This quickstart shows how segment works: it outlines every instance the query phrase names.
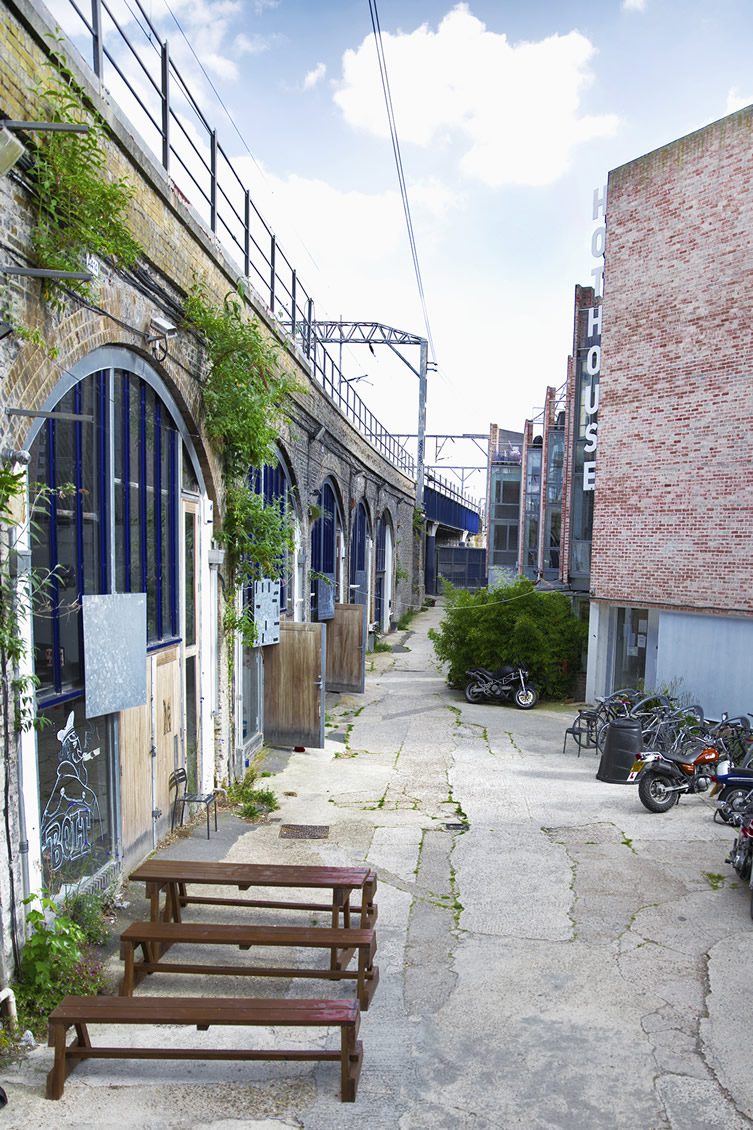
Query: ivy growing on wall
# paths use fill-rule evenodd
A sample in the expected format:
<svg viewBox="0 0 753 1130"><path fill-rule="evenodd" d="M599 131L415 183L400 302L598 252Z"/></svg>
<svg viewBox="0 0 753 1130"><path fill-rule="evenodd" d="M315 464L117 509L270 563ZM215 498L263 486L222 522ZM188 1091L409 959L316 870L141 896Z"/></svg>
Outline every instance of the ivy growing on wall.
<svg viewBox="0 0 753 1130"><path fill-rule="evenodd" d="M293 520L281 501L266 501L255 489L249 473L273 462L275 441L286 414L285 401L296 383L281 367L277 349L256 318L249 318L242 287L227 294L221 304L213 303L204 284L196 284L185 301L185 322L198 332L208 356L208 373L202 387L206 432L222 456L225 485L225 515L218 539L224 547L230 585L226 594L224 626L227 633L240 632L246 646L253 646L255 635L251 609L240 597L246 585L262 577L280 577L293 546Z"/></svg>
<svg viewBox="0 0 753 1130"><path fill-rule="evenodd" d="M86 106L84 95L60 51L53 49L51 62L40 78L35 91L41 116L52 122L88 125L88 132L42 131L33 133L29 145L32 163L29 175L35 195L35 210L32 244L35 266L58 271L83 271L87 254L113 259L121 266L132 267L142 251L126 225L126 215L133 192L125 178L112 178L107 172L107 155L102 145L106 126L101 117ZM64 286L88 298L90 284L82 280L65 280ZM45 283L45 297L54 302L60 299L60 285L50 281Z"/></svg>

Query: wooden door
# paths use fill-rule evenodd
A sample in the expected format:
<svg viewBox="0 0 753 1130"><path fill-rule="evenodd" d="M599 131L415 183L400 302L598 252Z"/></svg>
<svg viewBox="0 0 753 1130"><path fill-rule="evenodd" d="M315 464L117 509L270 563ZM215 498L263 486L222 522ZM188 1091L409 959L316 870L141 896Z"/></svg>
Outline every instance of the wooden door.
<svg viewBox="0 0 753 1130"><path fill-rule="evenodd" d="M140 857L152 848L152 785L151 730L149 711L151 662L147 659L147 704L122 711L119 717L120 801L122 848L125 859Z"/></svg>
<svg viewBox="0 0 753 1130"><path fill-rule="evenodd" d="M168 784L170 773L180 765L179 737L182 717L180 664L178 648L171 648L156 655L155 706L153 714L156 724L155 744L157 753L155 769L155 780L156 788L155 807L162 811L163 825L170 812L170 806L174 798L169 792Z"/></svg>
<svg viewBox="0 0 753 1130"><path fill-rule="evenodd" d="M321 623L281 622L280 627L280 643L263 648L264 664L264 735L266 743L282 746L303 746L321 748L324 744L324 680L326 645L326 626Z"/></svg>
<svg viewBox="0 0 753 1130"><path fill-rule="evenodd" d="M328 634L326 656L326 689L331 691L363 693L365 685L365 672L367 629L367 610L364 604L335 604L335 617L328 625Z"/></svg>

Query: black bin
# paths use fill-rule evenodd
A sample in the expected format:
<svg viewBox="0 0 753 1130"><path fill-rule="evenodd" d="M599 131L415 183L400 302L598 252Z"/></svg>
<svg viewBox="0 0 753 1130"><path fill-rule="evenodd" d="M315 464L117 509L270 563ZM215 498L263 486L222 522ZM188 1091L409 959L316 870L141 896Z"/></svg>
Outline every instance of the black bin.
<svg viewBox="0 0 753 1130"><path fill-rule="evenodd" d="M631 769L637 755L642 749L642 734L640 720L631 718L618 718L608 724L603 751L596 776L598 780L610 783L626 783Z"/></svg>

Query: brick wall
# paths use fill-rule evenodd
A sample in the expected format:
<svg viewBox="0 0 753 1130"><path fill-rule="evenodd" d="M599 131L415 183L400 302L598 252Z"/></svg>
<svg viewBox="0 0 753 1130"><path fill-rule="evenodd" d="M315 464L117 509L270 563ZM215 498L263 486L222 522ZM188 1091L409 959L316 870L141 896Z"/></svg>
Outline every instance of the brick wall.
<svg viewBox="0 0 753 1130"><path fill-rule="evenodd" d="M753 614L753 587L750 582L753 553L753 339L749 319L753 303L753 110L746 109L610 173L609 181L599 434L592 562L592 593L599 600L643 606L715 610L731 614Z"/></svg>

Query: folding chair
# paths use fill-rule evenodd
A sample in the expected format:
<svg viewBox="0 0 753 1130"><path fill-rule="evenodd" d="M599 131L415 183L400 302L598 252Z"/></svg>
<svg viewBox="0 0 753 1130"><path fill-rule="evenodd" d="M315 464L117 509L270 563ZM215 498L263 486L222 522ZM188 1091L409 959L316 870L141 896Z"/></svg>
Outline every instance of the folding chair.
<svg viewBox="0 0 753 1130"><path fill-rule="evenodd" d="M171 832L175 827L178 807L180 804L181 810L180 826L183 826L186 805L195 804L205 805L207 824L207 838L210 839L210 806L214 804L214 819L215 831L218 831L217 814L217 797L216 790L208 793L189 792L187 785L187 774L185 768L178 768L170 774L169 785L169 790L175 789L175 798L172 809ZM183 792L179 792L182 784Z"/></svg>

